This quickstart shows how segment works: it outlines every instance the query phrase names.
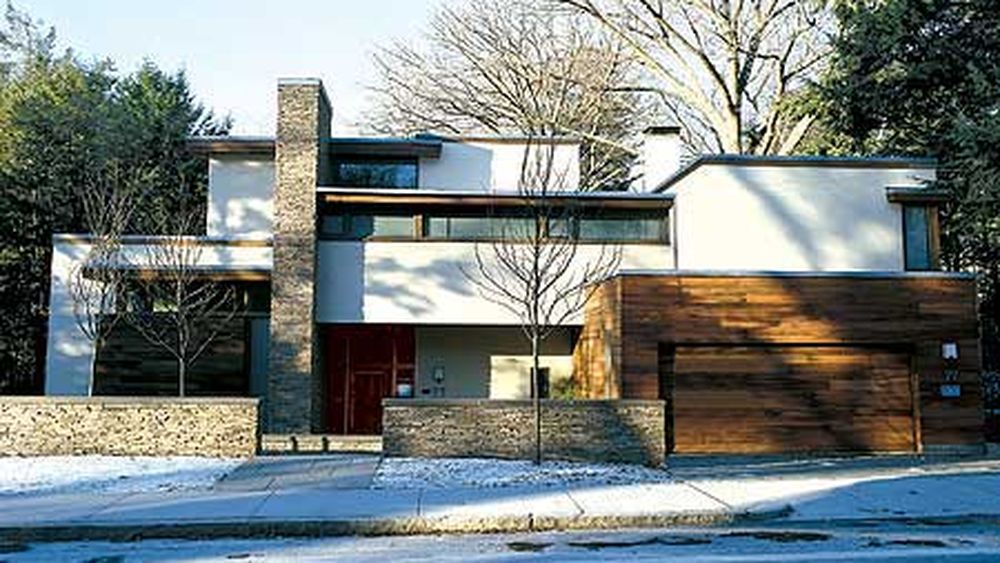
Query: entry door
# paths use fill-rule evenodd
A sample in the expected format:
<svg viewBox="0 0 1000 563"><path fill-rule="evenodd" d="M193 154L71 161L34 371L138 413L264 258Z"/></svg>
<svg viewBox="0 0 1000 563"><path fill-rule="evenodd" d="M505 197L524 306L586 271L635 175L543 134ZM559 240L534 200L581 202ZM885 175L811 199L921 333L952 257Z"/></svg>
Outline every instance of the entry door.
<svg viewBox="0 0 1000 563"><path fill-rule="evenodd" d="M323 358L328 380L327 406L329 431L335 434L377 434L381 432L382 399L394 396L397 385L408 384L412 386L414 377L414 333L412 327L385 325L330 325L324 327L325 341Z"/></svg>
<svg viewBox="0 0 1000 563"><path fill-rule="evenodd" d="M381 434L382 426L382 416L381 399L392 396L392 373L383 370L369 371L352 371L350 388L351 398L349 409L349 421L348 434Z"/></svg>

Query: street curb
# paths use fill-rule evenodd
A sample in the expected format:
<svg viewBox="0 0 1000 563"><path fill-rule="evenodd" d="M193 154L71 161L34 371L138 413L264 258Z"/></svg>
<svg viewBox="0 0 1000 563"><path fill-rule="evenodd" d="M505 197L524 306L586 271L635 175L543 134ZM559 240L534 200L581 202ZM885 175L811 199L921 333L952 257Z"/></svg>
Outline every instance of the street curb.
<svg viewBox="0 0 1000 563"><path fill-rule="evenodd" d="M1000 514L993 513L991 514L961 514L942 516L916 516L894 515L867 517L855 517L821 518L805 520L784 520L779 518L767 521L765 525L776 525L794 527L871 527L883 524L900 524L910 526L943 527L969 525L981 525L986 524L1000 527Z"/></svg>
<svg viewBox="0 0 1000 563"><path fill-rule="evenodd" d="M789 507L771 511L733 513L722 511L664 514L557 517L532 515L482 518L426 517L384 519L267 521L259 520L203 522L148 523L105 523L68 524L10 527L0 527L0 541L28 543L82 541L102 541L125 542L149 539L262 539L280 537L393 536L433 534L521 533L542 531L690 526L703 527L765 521L786 516L792 511Z"/></svg>

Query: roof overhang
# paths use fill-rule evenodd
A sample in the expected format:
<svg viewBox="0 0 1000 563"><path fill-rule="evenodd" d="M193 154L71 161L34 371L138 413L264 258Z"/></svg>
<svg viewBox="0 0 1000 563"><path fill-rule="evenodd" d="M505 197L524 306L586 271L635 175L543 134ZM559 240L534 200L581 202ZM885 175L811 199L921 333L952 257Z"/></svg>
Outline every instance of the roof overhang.
<svg viewBox="0 0 1000 563"><path fill-rule="evenodd" d="M331 187L321 187L317 189L320 202L335 204L392 205L415 205L516 207L525 205L543 198L516 193L476 192L465 192L438 190L363 189ZM546 195L545 200L557 205L573 204L584 207L596 207L614 209L667 209L673 204L673 194L639 194L623 192L561 192L556 194Z"/></svg>
<svg viewBox="0 0 1000 563"><path fill-rule="evenodd" d="M721 165L745 167L773 167L875 169L933 169L937 167L937 160L932 158L912 157L839 157L817 156L761 156L751 155L722 154L718 155L703 155L657 186L654 191L661 192L670 188L702 166L709 165Z"/></svg>
<svg viewBox="0 0 1000 563"><path fill-rule="evenodd" d="M209 155L216 154L228 154L273 156L275 151L275 141L274 137L252 136L204 136L202 137L192 137L187 140L187 147L192 153Z"/></svg>
<svg viewBox="0 0 1000 563"><path fill-rule="evenodd" d="M466 134L452 135L432 133L419 133L413 137L417 139L437 140L441 142L465 143L500 144L533 145L540 146L563 145L578 145L582 142L579 137L569 136L540 136L496 134Z"/></svg>
<svg viewBox="0 0 1000 563"><path fill-rule="evenodd" d="M945 190L928 188L917 186L889 186L885 188L887 200L892 203L934 205L938 205L946 203L951 199L949 193Z"/></svg>
<svg viewBox="0 0 1000 563"><path fill-rule="evenodd" d="M442 143L440 139L418 137L410 138L402 138L360 137L358 138L327 138L322 141L331 155L345 155L378 158L379 157L421 158L436 158L440 156Z"/></svg>

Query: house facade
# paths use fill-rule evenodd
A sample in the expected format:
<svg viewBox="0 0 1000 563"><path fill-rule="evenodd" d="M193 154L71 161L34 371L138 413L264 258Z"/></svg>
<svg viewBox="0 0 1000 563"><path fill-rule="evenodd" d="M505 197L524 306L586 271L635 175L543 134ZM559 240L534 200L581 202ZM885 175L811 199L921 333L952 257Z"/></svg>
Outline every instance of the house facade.
<svg viewBox="0 0 1000 563"><path fill-rule="evenodd" d="M330 135L331 102L317 79L280 80L276 134L273 138L232 137L191 139L191 149L209 156L209 188L206 236L191 238L206 276L239 287L247 312L226 329L190 373L190 394L259 396L265 433L381 434L383 400L520 399L530 397L530 355L516 315L482 295L467 273L478 248L498 237L494 223L525 208L520 186L524 161L542 149L552 165L557 203L576 209L569 233L578 240L581 260L612 244L622 252L617 274L601 284L585 310L567 320L542 345L550 388L571 389L583 399L657 399L667 403L672 451L920 450L925 446L974 446L982 442L974 278L939 271L937 213L943 195L925 186L935 177L934 161L918 159L858 159L713 156L682 164L679 130L667 127L646 131L642 186L630 192L578 193L579 145L574 139L547 140L543 145L512 137L339 138ZM170 360L122 328L98 351L77 329L68 287L70 273L87 257L88 237L58 234L54 239L46 394L169 395L176 392ZM126 236L123 251L139 256L163 241L154 237Z"/></svg>

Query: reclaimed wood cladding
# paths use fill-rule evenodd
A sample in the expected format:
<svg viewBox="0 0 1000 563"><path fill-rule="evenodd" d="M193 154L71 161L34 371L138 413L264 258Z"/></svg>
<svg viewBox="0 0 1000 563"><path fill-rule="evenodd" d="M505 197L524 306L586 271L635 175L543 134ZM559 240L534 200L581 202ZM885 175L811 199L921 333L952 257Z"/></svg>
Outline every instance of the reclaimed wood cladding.
<svg viewBox="0 0 1000 563"><path fill-rule="evenodd" d="M662 343L679 348L688 345L729 347L752 346L777 350L740 359L727 368L744 375L780 359L780 365L770 367L779 378L793 372L804 357L813 359L809 369L822 376L824 361L812 347L853 347L847 362L873 363L872 356L863 350L906 354L916 402L911 400L914 437L926 445L958 445L982 442L982 399L979 378L980 360L974 279L937 276L862 277L858 276L719 276L648 275L626 275L610 280L587 309L585 323L576 353L576 365L590 369L577 375L582 390L591 398L612 397L654 399L659 397L658 348ZM942 342L959 343L958 381L963 395L951 399L940 396L946 366L940 355ZM901 384L898 365L888 368L871 363L871 374L890 373L887 381L863 384L888 386L897 392ZM897 436L885 438L890 444L908 432L898 421L899 404L893 400L882 426L900 429ZM618 389L618 395L601 394L601 388ZM744 390L744 401L755 400L752 391ZM614 326L614 331L596 330L595 326ZM748 442L746 452L759 446Z"/></svg>
<svg viewBox="0 0 1000 563"><path fill-rule="evenodd" d="M846 346L726 346L679 347L675 350L673 413L675 451L679 453L718 453L734 450L744 453L764 453L806 451L913 451L916 435L913 419L913 396L909 373L909 353L900 350Z"/></svg>

